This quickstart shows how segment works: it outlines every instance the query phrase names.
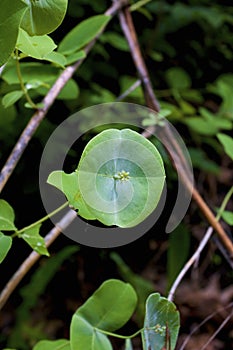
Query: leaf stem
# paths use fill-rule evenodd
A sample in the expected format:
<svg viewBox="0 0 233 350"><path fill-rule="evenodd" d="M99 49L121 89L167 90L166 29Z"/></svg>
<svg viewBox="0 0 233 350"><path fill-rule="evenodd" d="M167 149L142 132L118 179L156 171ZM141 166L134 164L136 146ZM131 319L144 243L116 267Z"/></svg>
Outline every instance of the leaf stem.
<svg viewBox="0 0 233 350"><path fill-rule="evenodd" d="M135 337L144 331L148 331L153 330L156 332L156 326L154 327L145 327L138 330L138 331L131 335L126 336L117 334L107 331L94 327L95 330L99 332L108 336L110 336L126 340L127 339L131 339Z"/></svg>
<svg viewBox="0 0 233 350"><path fill-rule="evenodd" d="M23 79L21 72L19 60L20 60L17 48L15 51L16 57L16 66L17 74L20 84L22 91L23 91L26 98L26 99L30 105L33 109L38 109L37 105L33 102L24 84Z"/></svg>
<svg viewBox="0 0 233 350"><path fill-rule="evenodd" d="M11 237L13 237L17 236L22 233L29 229L30 229L36 226L45 221L59 212L63 209L68 206L69 202L68 201L66 202L52 212L47 215L39 220L21 229L16 231Z"/></svg>

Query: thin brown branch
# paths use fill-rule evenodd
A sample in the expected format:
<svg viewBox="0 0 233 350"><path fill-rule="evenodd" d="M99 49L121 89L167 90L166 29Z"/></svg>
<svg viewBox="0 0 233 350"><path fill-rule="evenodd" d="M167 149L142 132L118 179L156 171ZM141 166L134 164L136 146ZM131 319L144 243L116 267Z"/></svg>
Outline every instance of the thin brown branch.
<svg viewBox="0 0 233 350"><path fill-rule="evenodd" d="M37 261L38 261L41 255L33 251L20 266L13 276L10 279L3 290L0 295L0 309L2 309L9 297L18 285L23 278ZM68 227L77 215L75 211L69 210L50 232L45 236L46 247L49 247L65 228Z"/></svg>
<svg viewBox="0 0 233 350"><path fill-rule="evenodd" d="M45 97L42 102L43 108L37 110L32 117L25 128L6 162L0 174L0 194L4 187L14 170L23 153L34 134L40 124L45 117L49 109L52 105L60 92L73 75L78 68L83 62L86 59L84 58L78 61L74 64L68 67L63 71L54 84ZM105 13L105 15L113 16L121 7L125 5L125 0L121 0L112 5ZM84 50L87 55L94 45L101 33L97 33L99 34L88 44Z"/></svg>
<svg viewBox="0 0 233 350"><path fill-rule="evenodd" d="M166 126L162 131L161 127L161 134L162 140L168 150L180 176L185 186L192 195L198 206L206 218L217 233L219 237L230 254L231 259L233 259L233 244L222 227L218 222L213 214L199 193L196 188L194 188L188 172L188 167L184 158L182 150L174 137L170 129ZM119 17L121 26L128 43L133 60L139 76L142 81L143 88L145 99L147 106L157 112L159 112L159 105L156 97L154 93L152 85L146 65L141 52L135 28L133 22L131 14L127 6L119 11ZM116 4L117 0L115 0Z"/></svg>

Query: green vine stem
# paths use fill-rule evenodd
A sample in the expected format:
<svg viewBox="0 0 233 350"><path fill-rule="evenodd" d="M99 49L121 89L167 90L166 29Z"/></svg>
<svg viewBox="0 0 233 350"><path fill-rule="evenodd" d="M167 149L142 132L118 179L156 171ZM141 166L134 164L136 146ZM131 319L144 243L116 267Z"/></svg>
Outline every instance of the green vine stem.
<svg viewBox="0 0 233 350"><path fill-rule="evenodd" d="M33 102L24 84L23 79L21 72L20 65L20 59L19 54L17 49L15 50L16 62L16 66L17 74L20 84L22 91L23 91L27 101L32 108L34 109L38 109L37 105Z"/></svg>
<svg viewBox="0 0 233 350"><path fill-rule="evenodd" d="M99 332L108 336L111 336L117 338L126 340L127 339L131 339L142 333L144 331L149 331L151 330L156 332L154 333L158 333L162 335L160 336L164 335L161 332L161 326L159 325L157 325L153 327L147 327L139 329L138 331L131 335L126 336L117 334L107 331L94 327L95 331ZM163 330L164 332L164 329Z"/></svg>
<svg viewBox="0 0 233 350"><path fill-rule="evenodd" d="M27 230L32 228L42 223L59 212L63 209L68 206L69 202L68 201L66 202L52 212L47 215L39 220L31 224L30 225L23 228L14 232L11 236L12 237L14 237L19 236L19 235Z"/></svg>

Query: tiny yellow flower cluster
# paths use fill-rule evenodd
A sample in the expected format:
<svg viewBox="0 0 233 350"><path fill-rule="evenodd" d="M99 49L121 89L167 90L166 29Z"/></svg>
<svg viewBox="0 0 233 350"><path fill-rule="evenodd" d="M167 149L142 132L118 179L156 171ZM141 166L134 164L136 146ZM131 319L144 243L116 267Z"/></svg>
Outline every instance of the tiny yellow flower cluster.
<svg viewBox="0 0 233 350"><path fill-rule="evenodd" d="M123 170L119 172L112 177L116 180L126 181L129 180L130 176L129 177L129 172L128 172L124 170Z"/></svg>

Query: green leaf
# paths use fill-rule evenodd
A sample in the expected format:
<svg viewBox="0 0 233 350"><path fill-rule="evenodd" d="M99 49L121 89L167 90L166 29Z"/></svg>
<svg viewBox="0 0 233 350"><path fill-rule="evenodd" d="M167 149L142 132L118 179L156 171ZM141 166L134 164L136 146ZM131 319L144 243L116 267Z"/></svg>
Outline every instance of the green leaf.
<svg viewBox="0 0 233 350"><path fill-rule="evenodd" d="M158 203L163 189L165 178L165 173L162 158L154 145L138 133L128 129L119 130L115 129L108 129L96 136L88 143L83 152L77 169L78 175L78 185L82 198L90 212L100 221L106 225L116 225L120 227L132 227L137 225L147 218L156 207Z"/></svg>
<svg viewBox="0 0 233 350"><path fill-rule="evenodd" d="M228 211L224 211L221 216L222 216L223 220L230 225L233 226L233 212Z"/></svg>
<svg viewBox="0 0 233 350"><path fill-rule="evenodd" d="M0 232L0 263L4 260L7 254L11 247L12 243L12 238L3 234L4 233Z"/></svg>
<svg viewBox="0 0 233 350"><path fill-rule="evenodd" d="M45 340L39 341L33 348L33 350L71 350L70 343L68 340L64 339L60 339L60 340L51 341Z"/></svg>
<svg viewBox="0 0 233 350"><path fill-rule="evenodd" d="M49 253L46 247L44 238L40 236L39 232L41 225L42 224L39 224L31 228L26 229L23 233L18 236L21 238L30 245L33 250L42 255L50 256L49 255Z"/></svg>
<svg viewBox="0 0 233 350"><path fill-rule="evenodd" d="M78 208L78 214L82 217L88 220L92 220L96 218L90 213L81 196L78 187L78 180L77 173L75 172L68 174L62 171L53 171L49 176L47 180L48 183L54 186L63 192L68 200L71 207Z"/></svg>
<svg viewBox="0 0 233 350"><path fill-rule="evenodd" d="M97 15L89 18L83 21L69 32L63 39L58 47L58 51L62 53L67 55L79 50L82 48L98 35L104 28L107 24L111 18L110 16L101 15Z"/></svg>
<svg viewBox="0 0 233 350"><path fill-rule="evenodd" d="M86 54L84 50L80 50L80 51L73 53L67 56L67 65L71 64L86 57Z"/></svg>
<svg viewBox="0 0 233 350"><path fill-rule="evenodd" d="M17 91L12 91L6 94L2 99L2 103L5 109L6 108L7 108L11 106L19 100L24 94L22 90L15 90Z"/></svg>
<svg viewBox="0 0 233 350"><path fill-rule="evenodd" d="M107 337L98 330L99 329L111 332L122 327L130 318L135 308L137 301L136 293L130 285L121 281L112 279L105 281L83 305L77 310L72 319L71 326L71 349L74 350L105 350L112 349L111 345Z"/></svg>
<svg viewBox="0 0 233 350"><path fill-rule="evenodd" d="M42 35L47 34L55 30L62 22L66 13L68 2L68 0L25 0L28 6L28 8L25 13L22 20L21 24L20 24L23 29L28 32L29 35Z"/></svg>
<svg viewBox="0 0 233 350"><path fill-rule="evenodd" d="M8 0L1 0L0 23L0 48L1 46L0 55L0 66L2 66L9 58L15 47L17 39L19 26L23 15L27 7L27 6L23 1L19 0L10 1Z"/></svg>
<svg viewBox="0 0 233 350"><path fill-rule="evenodd" d="M215 136L218 131L218 129L215 125L211 124L207 121L200 117L188 117L190 118L186 118L183 122L188 125L188 127L192 129L193 131L198 133L201 135L213 136L214 134Z"/></svg>
<svg viewBox="0 0 233 350"><path fill-rule="evenodd" d="M41 63L20 63L20 66L23 82L26 83L29 81L43 81L44 83L49 82L52 80L55 80L58 75L60 71L57 67L54 67L50 65L46 65ZM19 84L19 82L16 69L15 64L13 65L7 65L3 71L2 74L2 78L9 84Z"/></svg>
<svg viewBox="0 0 233 350"><path fill-rule="evenodd" d="M67 65L67 60L65 56L60 53L56 52L52 51L54 52L50 52L50 53L45 55L43 59L50 62L54 63L54 64L59 66L63 68L64 68L65 65Z"/></svg>
<svg viewBox="0 0 233 350"><path fill-rule="evenodd" d="M226 154L233 160L233 138L229 136L222 133L218 133L217 136L217 137L223 146Z"/></svg>
<svg viewBox="0 0 233 350"><path fill-rule="evenodd" d="M129 48L126 39L121 35L116 32L107 32L100 36L100 42L109 44L117 49L128 52L129 50Z"/></svg>
<svg viewBox="0 0 233 350"><path fill-rule="evenodd" d="M143 338L143 349L145 350L152 349L161 350L164 348L173 350L175 348L179 329L180 323L179 317L179 313L176 308L176 306L165 298L160 296L159 293L152 293L148 298L146 304L146 311L144 325L145 330L144 330L142 338ZM166 344L166 333L168 333L170 340L170 344ZM154 328L150 330L148 328Z"/></svg>
<svg viewBox="0 0 233 350"><path fill-rule="evenodd" d="M190 234L189 232L184 225L179 225L169 236L168 261L168 288L170 287L180 270L183 266L188 256L190 243Z"/></svg>
<svg viewBox="0 0 233 350"><path fill-rule="evenodd" d="M13 231L17 230L17 229L14 224L15 215L14 212L13 208L4 200L0 199L0 230L7 231Z"/></svg>
<svg viewBox="0 0 233 350"><path fill-rule="evenodd" d="M22 52L26 55L37 59L44 59L44 57L50 53L56 48L56 44L54 42L50 37L46 35L40 36L29 36L27 32L20 28L16 46L16 48Z"/></svg>
<svg viewBox="0 0 233 350"><path fill-rule="evenodd" d="M71 79L67 82L67 83L62 89L58 96L57 95L57 99L62 100L73 100L78 98L79 92L79 88L75 80ZM56 80L52 80L48 86L47 88L43 86L40 86L36 89L39 94L43 96L45 96L50 88L51 88L55 81Z"/></svg>
<svg viewBox="0 0 233 350"><path fill-rule="evenodd" d="M182 89L186 89L190 88L192 83L191 80L190 76L186 73L186 71L179 67L172 67L166 71L166 78L168 85L172 88L180 90Z"/></svg>

